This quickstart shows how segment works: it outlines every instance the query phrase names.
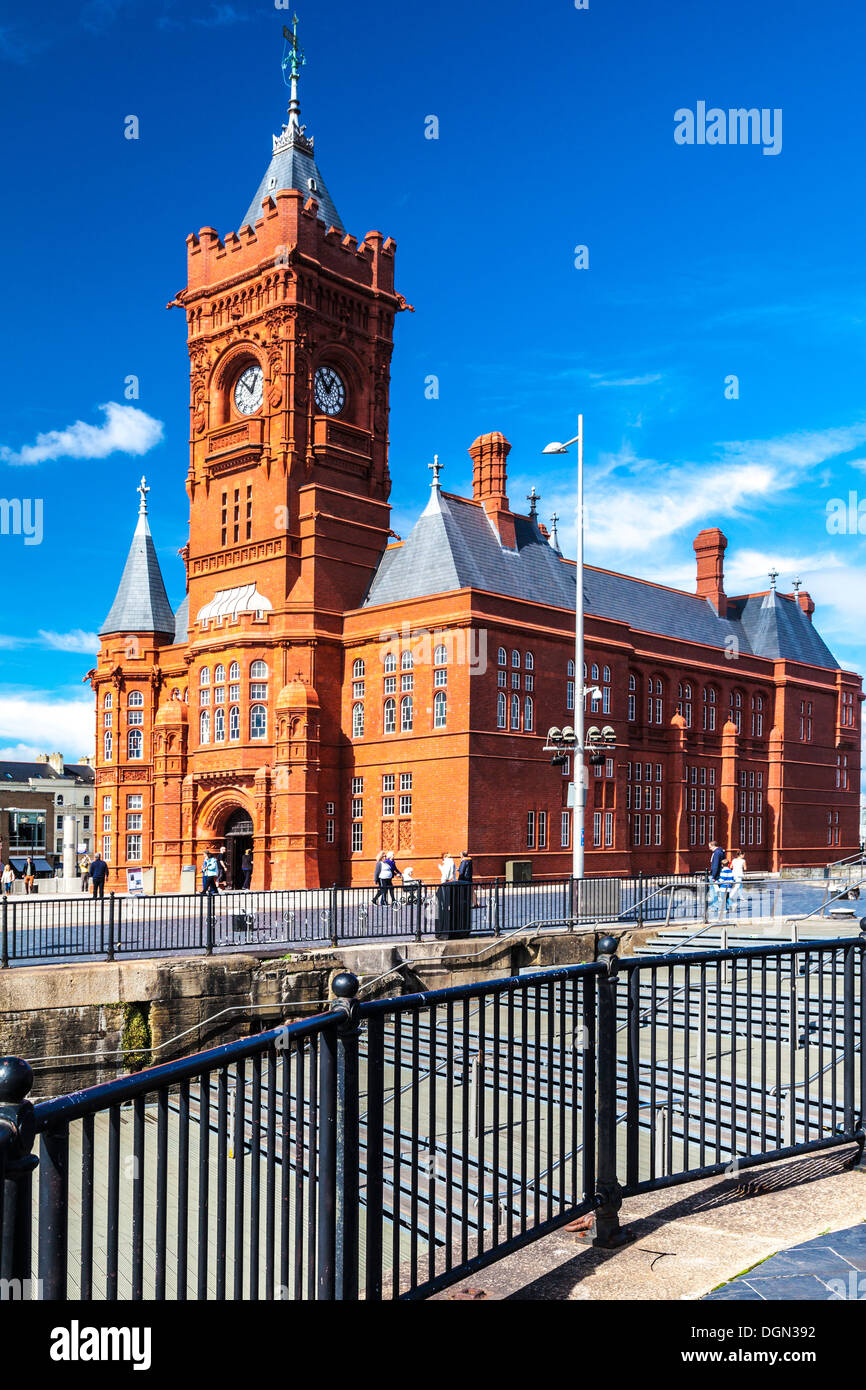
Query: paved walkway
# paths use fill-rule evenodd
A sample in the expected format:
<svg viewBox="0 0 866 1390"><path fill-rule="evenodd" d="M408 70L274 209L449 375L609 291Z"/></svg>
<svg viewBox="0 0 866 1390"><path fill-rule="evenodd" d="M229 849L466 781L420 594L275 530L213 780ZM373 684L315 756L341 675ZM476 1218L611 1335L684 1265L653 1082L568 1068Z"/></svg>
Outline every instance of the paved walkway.
<svg viewBox="0 0 866 1390"><path fill-rule="evenodd" d="M829 1278L858 1279L857 1270L866 1270L866 1225L852 1228L853 1222L866 1222L866 1171L850 1168L854 1146L743 1171L738 1177L705 1180L625 1200L620 1221L636 1235L634 1241L615 1252L593 1249L577 1236L559 1230L435 1296L438 1300L478 1298L519 1301L628 1300L700 1300L741 1274L752 1286L761 1276L776 1285L775 1271L769 1276L764 1272L778 1260L806 1261L784 1276L779 1263L779 1276L798 1281L811 1274L815 1283L787 1286L787 1293L754 1291L741 1296L751 1299L768 1298L830 1299ZM802 1255L787 1248L803 1242L809 1247ZM866 1273L859 1278L866 1295Z"/></svg>
<svg viewBox="0 0 866 1390"><path fill-rule="evenodd" d="M866 1222L822 1235L778 1253L727 1284L707 1295L707 1301L835 1301L866 1298Z"/></svg>

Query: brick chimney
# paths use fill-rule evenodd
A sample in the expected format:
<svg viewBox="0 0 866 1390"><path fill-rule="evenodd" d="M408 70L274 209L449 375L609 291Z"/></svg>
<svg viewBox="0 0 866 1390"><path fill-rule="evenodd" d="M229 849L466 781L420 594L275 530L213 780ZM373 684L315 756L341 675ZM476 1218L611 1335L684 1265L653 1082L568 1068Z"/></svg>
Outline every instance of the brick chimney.
<svg viewBox="0 0 866 1390"><path fill-rule="evenodd" d="M723 557L728 541L718 527L701 531L693 543L697 559L697 594L710 602L720 616L727 616L727 600L724 590L724 572Z"/></svg>
<svg viewBox="0 0 866 1390"><path fill-rule="evenodd" d="M815 609L815 605L808 591L800 589L797 594L797 603L811 622Z"/></svg>
<svg viewBox="0 0 866 1390"><path fill-rule="evenodd" d="M493 432L478 437L468 449L473 461L473 498L481 503L497 530L503 547L516 549L516 536L513 516L510 511L506 489L507 483L507 471L506 462L512 446L500 432Z"/></svg>

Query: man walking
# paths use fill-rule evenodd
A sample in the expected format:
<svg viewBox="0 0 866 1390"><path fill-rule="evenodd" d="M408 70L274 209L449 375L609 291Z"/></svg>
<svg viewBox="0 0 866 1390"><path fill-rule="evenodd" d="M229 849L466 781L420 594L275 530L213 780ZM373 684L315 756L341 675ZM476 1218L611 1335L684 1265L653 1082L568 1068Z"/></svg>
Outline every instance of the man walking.
<svg viewBox="0 0 866 1390"><path fill-rule="evenodd" d="M108 876L108 866L97 851L89 867L90 878L92 885L92 895L94 899L104 899L104 893L105 883Z"/></svg>
<svg viewBox="0 0 866 1390"><path fill-rule="evenodd" d="M251 849L246 849L243 854L241 862L241 871L243 876L242 889L247 891L250 889L251 877L253 866L253 858Z"/></svg>
<svg viewBox="0 0 866 1390"><path fill-rule="evenodd" d="M35 866L32 857L28 855L25 862L24 875L25 894L30 894L33 892L35 879Z"/></svg>

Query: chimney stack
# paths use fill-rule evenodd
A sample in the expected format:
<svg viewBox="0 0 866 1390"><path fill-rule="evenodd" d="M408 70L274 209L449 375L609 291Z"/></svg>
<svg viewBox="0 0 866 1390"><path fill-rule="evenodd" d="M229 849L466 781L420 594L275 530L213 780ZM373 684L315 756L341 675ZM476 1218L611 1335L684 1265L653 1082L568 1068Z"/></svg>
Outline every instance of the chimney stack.
<svg viewBox="0 0 866 1390"><path fill-rule="evenodd" d="M808 591L800 589L797 594L797 602L801 609L811 621L815 609L815 605Z"/></svg>
<svg viewBox="0 0 866 1390"><path fill-rule="evenodd" d="M507 474L506 461L511 449L509 441L500 432L492 432L478 437L468 449L473 461L473 498L482 504L498 532L501 544L507 548L516 548L516 536L513 518L510 511L506 489L507 485Z"/></svg>
<svg viewBox="0 0 866 1390"><path fill-rule="evenodd" d="M693 543L697 559L697 582L696 591L699 596L708 600L720 616L725 617L727 613L727 600L724 590L724 554L728 541L719 528L712 528L701 531Z"/></svg>

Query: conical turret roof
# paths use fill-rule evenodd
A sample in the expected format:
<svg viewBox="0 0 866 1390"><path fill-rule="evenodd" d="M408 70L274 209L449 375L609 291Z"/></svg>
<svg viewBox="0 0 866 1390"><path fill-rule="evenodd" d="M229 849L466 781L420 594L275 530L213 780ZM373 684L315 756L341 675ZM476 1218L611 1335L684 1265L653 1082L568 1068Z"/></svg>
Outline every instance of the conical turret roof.
<svg viewBox="0 0 866 1390"><path fill-rule="evenodd" d="M167 596L147 516L146 495L148 489L143 477L140 487L141 500L138 520L118 590L109 614L99 630L99 636L121 633L145 633L173 637L175 633L175 617Z"/></svg>

